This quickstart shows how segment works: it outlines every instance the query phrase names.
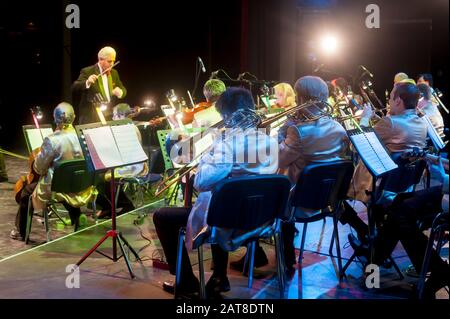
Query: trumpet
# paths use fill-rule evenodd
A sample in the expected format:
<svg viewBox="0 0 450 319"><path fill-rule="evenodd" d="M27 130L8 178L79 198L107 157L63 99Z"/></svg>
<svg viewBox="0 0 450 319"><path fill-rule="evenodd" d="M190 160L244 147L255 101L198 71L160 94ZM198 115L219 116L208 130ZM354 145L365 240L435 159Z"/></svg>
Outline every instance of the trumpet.
<svg viewBox="0 0 450 319"><path fill-rule="evenodd" d="M276 123L280 126L291 117L295 116L296 120L303 121L313 121L330 114L331 107L327 102L311 100L305 103L295 106L266 119L262 120L257 127L262 128L269 129L272 124L278 121L284 122L282 124ZM181 181L186 176L192 172L198 166L198 160L205 154L211 151L215 145L213 144L202 152L193 158L191 163L182 166L169 177L160 182L156 187L155 196L158 196L175 184ZM219 129L220 133L225 127L225 121L222 120L209 128L210 129ZM192 141L199 138L202 133L200 133L184 141L190 145L192 145ZM196 162L196 164L192 164L192 162Z"/></svg>

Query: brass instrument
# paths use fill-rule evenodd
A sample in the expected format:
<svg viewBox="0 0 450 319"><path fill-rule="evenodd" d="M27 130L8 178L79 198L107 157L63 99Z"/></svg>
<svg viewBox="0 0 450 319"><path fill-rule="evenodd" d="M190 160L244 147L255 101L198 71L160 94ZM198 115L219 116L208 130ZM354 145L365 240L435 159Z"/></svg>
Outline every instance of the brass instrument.
<svg viewBox="0 0 450 319"><path fill-rule="evenodd" d="M257 128L270 128L270 125L285 118L285 121L293 117L298 121L314 121L320 118L331 114L331 106L327 103L323 101L316 101L310 100L305 103L298 105L277 114L261 121ZM158 196L191 172L197 167L198 163L189 167L190 163L181 167L172 174L173 178L168 178L160 182L156 188L155 196ZM212 145L192 159L192 163L196 161L205 154L209 152L213 149L214 145ZM225 127L225 123L223 119L208 129L218 129L222 131ZM187 143L191 143L192 140L197 139L200 133L185 141ZM276 126L281 126L278 122Z"/></svg>

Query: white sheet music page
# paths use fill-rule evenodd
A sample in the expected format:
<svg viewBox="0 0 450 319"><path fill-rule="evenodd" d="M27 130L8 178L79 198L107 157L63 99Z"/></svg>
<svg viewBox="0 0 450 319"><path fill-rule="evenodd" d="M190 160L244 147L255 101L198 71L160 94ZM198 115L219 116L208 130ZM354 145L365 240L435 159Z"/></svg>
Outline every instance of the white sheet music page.
<svg viewBox="0 0 450 319"><path fill-rule="evenodd" d="M105 169L114 167L123 166L123 162L120 153L118 149L112 132L110 126L104 126L96 128L83 130L83 132L88 148L90 154L94 165L95 170Z"/></svg>
<svg viewBox="0 0 450 319"><path fill-rule="evenodd" d="M53 132L52 128L43 128L39 129L26 129L26 134L27 134L31 149L31 151L35 150L37 148L42 146L43 140L46 137L53 133Z"/></svg>
<svg viewBox="0 0 450 319"><path fill-rule="evenodd" d="M125 125L114 125L110 127L119 151L121 155L122 160L125 165L137 163L146 161L148 158L143 149L138 139L135 128L133 124L129 124Z"/></svg>
<svg viewBox="0 0 450 319"><path fill-rule="evenodd" d="M361 134L353 135L350 137L358 151L358 152L363 159L365 163L367 168L370 170L377 176L394 169L398 167L392 160L390 156L381 144L374 132L368 132Z"/></svg>
<svg viewBox="0 0 450 319"><path fill-rule="evenodd" d="M442 139L437 132L428 116L426 115L422 117L426 123L427 125L427 132L429 137L432 141L433 144L437 149L442 150L445 146L445 144Z"/></svg>

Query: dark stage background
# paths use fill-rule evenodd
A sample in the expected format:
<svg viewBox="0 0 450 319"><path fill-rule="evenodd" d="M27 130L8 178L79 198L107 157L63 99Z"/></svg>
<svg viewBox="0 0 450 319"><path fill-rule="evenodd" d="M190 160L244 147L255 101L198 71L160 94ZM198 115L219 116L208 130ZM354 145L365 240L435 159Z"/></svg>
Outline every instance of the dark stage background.
<svg viewBox="0 0 450 319"><path fill-rule="evenodd" d="M1 66L0 88L1 130L0 145L8 149L25 150L21 129L23 124L32 124L29 108L39 104L43 109L48 123L54 106L62 100L72 101L70 85L77 77L81 68L95 63L98 50L107 44L116 48L121 63L117 68L129 94L126 100L131 106L142 105L145 98L151 98L158 106L166 103L165 92L172 88L187 99L186 90L193 91L197 56L203 59L207 72L201 75L196 95L197 102L202 100L201 88L213 70L224 69L233 79L246 70L261 79L294 83L299 76L309 74L316 65L324 64L317 74L329 80L339 74L351 79L357 75L358 65L363 64L375 75L375 89L384 101L384 91L391 88L394 74L401 70L414 77L421 72L432 72L435 78L435 86L448 94L448 0L415 1L399 0L308 0L230 0L218 2L204 1L162 2L129 0L124 2L82 1L0 1L0 56ZM317 50L316 41L325 31L338 34L340 46L338 55L326 57ZM381 29L366 29L364 22L366 17L365 8L369 3L377 3L381 10ZM65 29L65 6L70 3L79 4L81 22L80 29ZM311 56L317 58L313 66Z"/></svg>

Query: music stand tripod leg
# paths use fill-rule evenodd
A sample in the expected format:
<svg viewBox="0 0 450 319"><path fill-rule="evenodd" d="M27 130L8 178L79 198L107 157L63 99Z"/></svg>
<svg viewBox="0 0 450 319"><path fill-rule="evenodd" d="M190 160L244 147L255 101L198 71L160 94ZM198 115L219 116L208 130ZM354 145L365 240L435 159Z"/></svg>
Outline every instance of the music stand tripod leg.
<svg viewBox="0 0 450 319"><path fill-rule="evenodd" d="M110 232L107 232L97 243L97 244L90 249L77 263L76 265L79 266L95 251L96 251L99 246L109 237L110 237Z"/></svg>
<svg viewBox="0 0 450 319"><path fill-rule="evenodd" d="M135 256L136 260L142 263L142 261L140 257L133 247L129 244L129 243L125 238L121 232L119 232L118 235L119 239L120 238L124 245L128 247L128 248L132 253Z"/></svg>
<svg viewBox="0 0 450 319"><path fill-rule="evenodd" d="M133 280L136 276L134 274L133 270L132 270L130 262L127 255L124 250L123 244L120 236L117 237L117 242L120 248L126 264L131 277ZM128 246L129 248L131 247L129 246Z"/></svg>

